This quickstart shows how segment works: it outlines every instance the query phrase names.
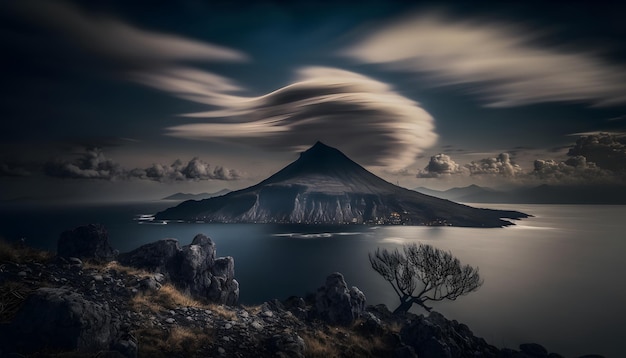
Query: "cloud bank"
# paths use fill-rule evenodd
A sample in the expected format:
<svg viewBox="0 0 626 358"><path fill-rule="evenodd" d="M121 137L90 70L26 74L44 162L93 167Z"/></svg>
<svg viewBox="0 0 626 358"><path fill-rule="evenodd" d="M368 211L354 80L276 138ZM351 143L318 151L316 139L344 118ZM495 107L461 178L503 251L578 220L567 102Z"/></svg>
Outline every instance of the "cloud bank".
<svg viewBox="0 0 626 358"><path fill-rule="evenodd" d="M536 185L543 183L561 185L618 184L626 184L626 135L615 135L607 133L599 133L580 137L570 148L567 154L568 158L564 160L546 159L538 159L533 162L533 167L526 170L512 161L509 153L502 153L495 157L481 159L462 165L455 162L449 155L439 154L431 157L427 166L417 174L416 178L447 178L451 176L487 176L504 179L511 183Z"/></svg>
<svg viewBox="0 0 626 358"><path fill-rule="evenodd" d="M536 103L562 101L581 101L599 106L620 105L626 103L626 71L621 65L608 62L589 51L566 50L552 46L539 45L535 41L541 39L535 31L512 25L481 20L463 21L439 14L429 14L407 17L380 27L364 36L342 54L364 63L381 64L391 69L428 75L438 85L463 85L484 98L489 106L500 107L509 107Z"/></svg>
<svg viewBox="0 0 626 358"><path fill-rule="evenodd" d="M463 174L463 168L458 164L449 156L441 153L431 157L427 166L421 171L417 175L418 178L438 178L443 176L447 176L459 174Z"/></svg>
<svg viewBox="0 0 626 358"><path fill-rule="evenodd" d="M90 179L108 180L110 181L136 179L149 180L161 182L214 180L237 180L242 176L238 171L220 166L212 166L196 157L186 163L178 159L171 164L163 164L155 163L147 168L126 169L111 159L105 157L104 153L99 149L90 149L74 160L56 160L46 163L44 169L45 175L61 178Z"/></svg>
<svg viewBox="0 0 626 358"><path fill-rule="evenodd" d="M521 173L522 173L522 168L518 165L512 162L508 153L500 153L497 157L485 158L478 161L473 161L463 167L468 169L470 175L496 175L508 177L513 177Z"/></svg>
<svg viewBox="0 0 626 358"><path fill-rule="evenodd" d="M392 169L400 169L412 164L418 154L435 143L437 138L432 117L417 103L397 93L387 84L356 73L335 68L317 67L308 67L300 70L294 83L263 96L255 97L223 96L219 98L208 96L201 97L209 100L210 104L222 107L218 110L200 113L192 113L187 116L204 119L201 123L186 124L168 128L168 135L191 139L207 139L236 141L282 151L298 151L320 140L331 146L336 146L360 163L366 165L382 166ZM219 118L227 117L229 122Z"/></svg>

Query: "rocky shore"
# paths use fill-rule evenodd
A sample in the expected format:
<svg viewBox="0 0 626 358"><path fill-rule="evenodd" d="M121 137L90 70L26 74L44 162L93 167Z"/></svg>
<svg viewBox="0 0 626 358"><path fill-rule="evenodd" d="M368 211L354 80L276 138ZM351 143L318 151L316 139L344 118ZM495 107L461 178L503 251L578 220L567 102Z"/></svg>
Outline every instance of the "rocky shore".
<svg viewBox="0 0 626 358"><path fill-rule="evenodd" d="M206 235L198 234L190 245L180 246L176 239L163 239L121 255L109 246L106 229L99 225L87 225L61 234L56 255L4 242L0 244L0 357L390 357L451 358L456 357L533 358L562 357L535 343L521 344L517 350L495 347L478 337L465 325L434 312L427 316L411 314L393 315L384 305L366 306L366 296L356 287L349 287L340 273L331 273L316 292L303 297L290 297L283 301L275 300L256 306L237 305L239 286L234 276L234 261L232 257L217 257L214 243Z"/></svg>

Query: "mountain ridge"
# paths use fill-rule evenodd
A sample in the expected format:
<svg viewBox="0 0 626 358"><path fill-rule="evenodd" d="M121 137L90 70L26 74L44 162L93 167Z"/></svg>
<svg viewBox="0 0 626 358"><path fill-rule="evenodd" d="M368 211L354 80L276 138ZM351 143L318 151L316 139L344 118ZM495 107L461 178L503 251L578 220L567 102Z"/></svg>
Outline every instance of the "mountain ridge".
<svg viewBox="0 0 626 358"><path fill-rule="evenodd" d="M339 150L318 142L309 149L301 153L299 158L268 178L253 186L229 193L223 196L197 201L187 201L157 214L155 219L212 222L285 223L317 223L334 224L357 223L488 227L512 226L512 222L504 219L521 219L529 216L519 212L475 208L426 195L394 185L373 174L346 156Z"/></svg>

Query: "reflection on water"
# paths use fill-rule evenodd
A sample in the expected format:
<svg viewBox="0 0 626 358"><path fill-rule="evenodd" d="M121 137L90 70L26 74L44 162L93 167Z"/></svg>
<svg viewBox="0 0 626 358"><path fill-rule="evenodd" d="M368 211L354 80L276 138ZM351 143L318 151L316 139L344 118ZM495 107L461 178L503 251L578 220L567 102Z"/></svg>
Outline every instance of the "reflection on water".
<svg viewBox="0 0 626 358"><path fill-rule="evenodd" d="M207 234L216 242L218 255L235 257L236 273L241 289L241 303L248 304L312 292L323 283L326 275L334 271L344 272L348 284L358 286L366 295L370 304L384 303L394 309L397 299L389 284L371 269L367 255L378 247L394 249L406 243L423 242L451 252L464 263L479 267L485 284L479 290L454 302L434 304L436 310L469 325L476 334L501 347L514 347L525 342L540 342L550 350L573 356L594 352L611 357L622 357L625 317L626 287L616 276L626 271L626 243L624 239L626 206L508 205L489 205L497 209L516 209L535 216L506 229L483 229L444 227L364 226L355 225L331 226L212 224L195 224L139 225L131 219L136 215L152 213L159 209L155 206L103 208L31 213L28 218L14 211L2 213L1 234L9 237L26 236L30 242L53 249L59 233L65 229L92 222L103 222L109 230L112 245L124 252L160 238L176 237L185 245L199 232Z"/></svg>

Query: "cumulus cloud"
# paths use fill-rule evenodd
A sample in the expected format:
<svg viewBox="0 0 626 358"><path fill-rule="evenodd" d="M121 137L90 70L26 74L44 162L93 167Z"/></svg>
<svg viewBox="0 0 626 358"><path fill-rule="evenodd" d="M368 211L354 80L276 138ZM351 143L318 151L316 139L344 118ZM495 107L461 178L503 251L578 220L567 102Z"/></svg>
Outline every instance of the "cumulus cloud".
<svg viewBox="0 0 626 358"><path fill-rule="evenodd" d="M512 162L508 153L500 153L497 157L485 158L478 161L473 161L463 166L468 170L470 175L496 175L508 177L513 177L523 172L522 168L518 165Z"/></svg>
<svg viewBox="0 0 626 358"><path fill-rule="evenodd" d="M626 103L626 72L621 65L608 62L589 51L564 50L554 46L538 45L536 40L541 40L535 31L512 25L487 21L462 21L439 14L430 13L405 18L372 31L347 50L343 54L361 62L382 64L392 69L429 75L437 85L451 85L462 84L484 97L490 106L509 107L534 103L564 101L584 101L598 106L619 105Z"/></svg>
<svg viewBox="0 0 626 358"><path fill-rule="evenodd" d="M57 160L47 163L44 168L47 175L55 177L68 178L103 179L108 180L119 179L125 177L125 172L119 164L110 159L106 158L100 149L89 149L82 156L71 161Z"/></svg>
<svg viewBox="0 0 626 358"><path fill-rule="evenodd" d="M168 135L191 139L209 139L239 141L245 139L247 143L276 150L297 151L320 140L329 145L336 146L362 164L383 166L393 170L404 168L413 163L418 154L435 143L437 139L432 118L418 103L397 93L387 84L356 73L334 68L308 67L300 70L294 83L260 97L220 96L196 94L197 98L209 99L208 103L222 108L214 111L188 114L189 117L203 118L202 121L168 128ZM230 118L230 122L224 122L223 117Z"/></svg>
<svg viewBox="0 0 626 358"><path fill-rule="evenodd" d="M148 168L144 169L135 169L130 171L129 175L135 178L146 179L163 182L180 181L219 180L235 180L241 177L240 173L233 169L228 169L218 165L214 167L196 157L186 163L179 160L174 161L171 165L155 164Z"/></svg>
<svg viewBox="0 0 626 358"><path fill-rule="evenodd" d="M463 174L463 168L458 164L449 156L445 154L438 154L431 157L429 162L427 166L421 171L417 175L418 178L438 178L444 176L448 176L458 174Z"/></svg>
<svg viewBox="0 0 626 358"><path fill-rule="evenodd" d="M620 135L605 133L600 133L580 137L572 148L571 147L568 153L569 156L582 156L590 161L595 163L598 167L618 173L622 172L626 172L626 135Z"/></svg>
<svg viewBox="0 0 626 358"><path fill-rule="evenodd" d="M147 168L126 169L116 162L106 157L100 149L90 149L74 160L62 160L58 159L45 164L45 173L52 177L109 180L143 179L162 182L185 181L216 180L238 180L241 176L238 171L220 166L212 166L196 157L188 162L177 160L170 164L161 164L155 163Z"/></svg>
<svg viewBox="0 0 626 358"><path fill-rule="evenodd" d="M588 162L584 156L575 156L564 161L556 161L551 159L545 160L536 160L534 163L534 169L527 176L532 179L537 179L543 182L562 184L582 184L597 183L603 181L612 181L618 178L612 172L599 168L592 162Z"/></svg>

